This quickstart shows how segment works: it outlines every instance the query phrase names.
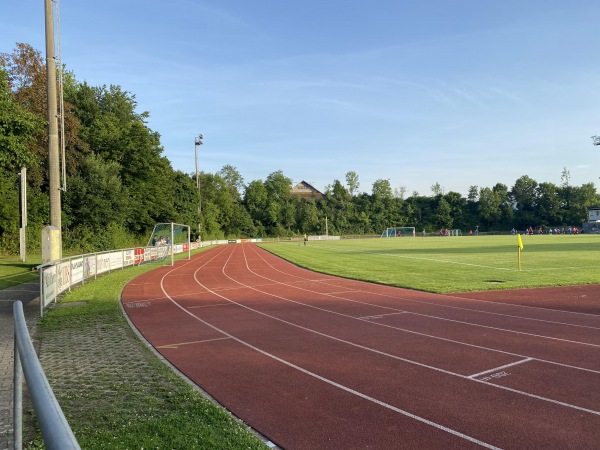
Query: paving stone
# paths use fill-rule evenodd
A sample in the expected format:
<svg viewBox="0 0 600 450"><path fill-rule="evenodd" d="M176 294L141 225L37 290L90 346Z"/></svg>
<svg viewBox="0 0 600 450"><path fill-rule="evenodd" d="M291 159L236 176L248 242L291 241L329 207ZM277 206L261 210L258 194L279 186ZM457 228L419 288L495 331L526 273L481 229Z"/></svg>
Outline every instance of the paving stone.
<svg viewBox="0 0 600 450"><path fill-rule="evenodd" d="M18 300L22 302L26 320L30 333L32 333L39 318L39 281L35 281L8 288L0 291L0 369L0 405L4 405L0 410L0 450L6 450L13 449L13 385L14 363L14 348L13 303Z"/></svg>

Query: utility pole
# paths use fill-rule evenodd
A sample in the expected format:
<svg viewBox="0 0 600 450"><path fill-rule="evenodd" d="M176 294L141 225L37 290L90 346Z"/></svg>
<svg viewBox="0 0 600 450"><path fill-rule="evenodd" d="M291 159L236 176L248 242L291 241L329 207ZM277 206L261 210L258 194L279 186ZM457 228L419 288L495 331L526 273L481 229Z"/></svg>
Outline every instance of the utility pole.
<svg viewBox="0 0 600 450"><path fill-rule="evenodd" d="M201 201L202 201L201 197L200 186L198 166L198 146L203 145L202 139L204 138L203 134L199 134L195 139L195 155L196 177L196 183L200 198L198 212L199 215L198 232L201 239Z"/></svg>
<svg viewBox="0 0 600 450"><path fill-rule="evenodd" d="M26 237L27 215L27 191L26 174L27 170L24 166L18 176L19 188L19 196L20 218L20 255L22 262L26 262Z"/></svg>
<svg viewBox="0 0 600 450"><path fill-rule="evenodd" d="M59 237L58 241L60 248L53 252L58 258L62 258L61 219L60 171L59 168L59 145L58 126L56 64L55 55L54 32L54 21L52 0L44 0L45 6L46 59L47 85L47 108L48 130L49 170L50 223L50 225L57 228Z"/></svg>

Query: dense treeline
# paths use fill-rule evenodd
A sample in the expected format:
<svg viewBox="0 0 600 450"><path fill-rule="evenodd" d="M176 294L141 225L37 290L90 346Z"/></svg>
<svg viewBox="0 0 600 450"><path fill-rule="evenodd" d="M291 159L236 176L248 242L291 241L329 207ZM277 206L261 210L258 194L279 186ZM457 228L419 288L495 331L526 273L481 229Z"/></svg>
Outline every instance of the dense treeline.
<svg viewBox="0 0 600 450"><path fill-rule="evenodd" d="M372 184L371 193L361 192L358 173L351 171L346 174L345 184L335 179L325 190L323 198L302 199L289 193L293 182L280 171L273 172L265 179L246 182L234 166L226 165L217 173L201 173L199 191L194 176L173 169L163 152L159 134L145 125L149 114L137 112L135 96L115 85L94 86L78 81L73 73L67 73L64 78L67 189L62 195L63 247L83 251L123 247L144 243L156 222L190 223L195 234L200 231L203 238L291 236L305 234L333 234L380 234L387 226L412 226L432 232L441 228L497 230L543 226L580 225L586 219L588 206L599 206L600 200L593 183L572 187L568 170L564 168L561 185L535 181L525 174L510 188L500 182L492 187L471 186L467 198L456 192L444 193L438 183L432 185L432 195L425 196L414 193L406 198L404 188L393 190L389 180L381 179ZM41 230L49 221L45 68L41 54L26 44L18 44L14 52L0 54L0 227L0 252L18 252L18 208L17 174L22 166L28 168L28 246L34 251L39 249Z"/></svg>

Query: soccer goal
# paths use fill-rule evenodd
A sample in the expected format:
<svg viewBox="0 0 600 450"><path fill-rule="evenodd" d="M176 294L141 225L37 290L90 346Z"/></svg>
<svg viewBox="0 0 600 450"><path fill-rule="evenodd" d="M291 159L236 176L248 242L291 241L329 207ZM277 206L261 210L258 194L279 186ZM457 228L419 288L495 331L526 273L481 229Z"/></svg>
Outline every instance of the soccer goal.
<svg viewBox="0 0 600 450"><path fill-rule="evenodd" d="M190 229L189 225L178 224L174 223L159 223L155 225L148 242L147 248L152 249L153 253L157 253L155 259L163 261L170 255L172 266L174 263L174 255L178 253L188 252L188 260L191 256L190 233Z"/></svg>
<svg viewBox="0 0 600 450"><path fill-rule="evenodd" d="M389 237L415 237L415 227L389 227L384 230L381 236L386 238Z"/></svg>

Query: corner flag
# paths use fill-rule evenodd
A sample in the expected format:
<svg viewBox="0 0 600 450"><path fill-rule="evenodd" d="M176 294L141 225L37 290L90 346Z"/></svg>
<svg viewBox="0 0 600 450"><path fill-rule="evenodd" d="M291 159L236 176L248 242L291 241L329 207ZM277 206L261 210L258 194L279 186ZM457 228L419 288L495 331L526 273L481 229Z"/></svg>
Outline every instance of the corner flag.
<svg viewBox="0 0 600 450"><path fill-rule="evenodd" d="M521 235L519 234L517 234L517 243L520 250L524 249L523 248L523 245Z"/></svg>

